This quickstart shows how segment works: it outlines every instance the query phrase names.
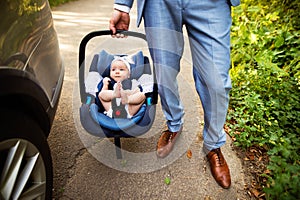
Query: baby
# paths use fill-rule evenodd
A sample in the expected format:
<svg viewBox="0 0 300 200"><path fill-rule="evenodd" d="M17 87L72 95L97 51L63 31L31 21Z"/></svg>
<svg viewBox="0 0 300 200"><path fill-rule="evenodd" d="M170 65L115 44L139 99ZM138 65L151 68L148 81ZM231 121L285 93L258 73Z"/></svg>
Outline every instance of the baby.
<svg viewBox="0 0 300 200"><path fill-rule="evenodd" d="M115 57L111 64L110 73L110 78L106 77L103 80L103 86L101 90L98 95L99 98L105 110L106 115L112 118L131 118L135 114L136 114L145 100L146 97L139 87L133 89L124 87L128 82L132 83L128 79L130 76L130 63L132 62L130 58L126 56L122 57ZM112 84L112 87L109 85Z"/></svg>

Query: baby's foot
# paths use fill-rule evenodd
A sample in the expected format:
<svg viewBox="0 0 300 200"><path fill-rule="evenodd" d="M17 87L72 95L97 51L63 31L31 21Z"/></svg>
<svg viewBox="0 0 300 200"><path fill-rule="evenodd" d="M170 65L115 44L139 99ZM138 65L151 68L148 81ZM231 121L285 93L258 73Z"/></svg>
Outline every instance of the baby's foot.
<svg viewBox="0 0 300 200"><path fill-rule="evenodd" d="M129 102L128 94L123 90L121 90L121 102L124 106L124 104L128 104Z"/></svg>
<svg viewBox="0 0 300 200"><path fill-rule="evenodd" d="M122 86L120 82L115 83L117 84L114 90L114 97L116 98L120 98L121 96L121 92Z"/></svg>

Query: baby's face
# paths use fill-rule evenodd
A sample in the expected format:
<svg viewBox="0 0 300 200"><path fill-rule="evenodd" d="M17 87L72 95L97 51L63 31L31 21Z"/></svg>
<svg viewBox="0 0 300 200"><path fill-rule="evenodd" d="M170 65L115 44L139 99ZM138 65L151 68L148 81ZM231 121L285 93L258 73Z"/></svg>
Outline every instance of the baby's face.
<svg viewBox="0 0 300 200"><path fill-rule="evenodd" d="M127 67L124 63L123 61L114 61L111 66L110 73L111 78L115 80L116 82L125 80L125 79L129 78L129 71Z"/></svg>

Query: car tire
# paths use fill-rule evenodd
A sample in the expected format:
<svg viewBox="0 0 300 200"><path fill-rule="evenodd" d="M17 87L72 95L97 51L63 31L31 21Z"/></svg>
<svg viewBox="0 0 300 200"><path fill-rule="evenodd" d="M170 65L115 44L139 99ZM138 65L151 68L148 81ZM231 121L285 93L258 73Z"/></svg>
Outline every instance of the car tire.
<svg viewBox="0 0 300 200"><path fill-rule="evenodd" d="M37 199L52 199L53 174L51 152L44 133L37 123L27 115L20 111L16 111L0 108L0 125L1 129L0 138L0 199Z"/></svg>

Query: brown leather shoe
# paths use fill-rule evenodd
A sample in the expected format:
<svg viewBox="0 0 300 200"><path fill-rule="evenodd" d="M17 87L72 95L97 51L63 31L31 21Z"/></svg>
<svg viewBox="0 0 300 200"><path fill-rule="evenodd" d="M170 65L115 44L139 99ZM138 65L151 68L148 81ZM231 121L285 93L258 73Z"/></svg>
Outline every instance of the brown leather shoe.
<svg viewBox="0 0 300 200"><path fill-rule="evenodd" d="M231 180L230 173L228 166L224 157L220 149L221 148L219 148L211 150L207 155L207 158L210 164L211 172L214 178L219 185L226 189L228 189L229 188L231 184Z"/></svg>
<svg viewBox="0 0 300 200"><path fill-rule="evenodd" d="M163 158L167 156L171 152L176 141L176 140L180 134L182 130L182 128L177 132L171 132L168 130L164 131L160 137L157 144L157 149L156 151L157 155L159 158Z"/></svg>

